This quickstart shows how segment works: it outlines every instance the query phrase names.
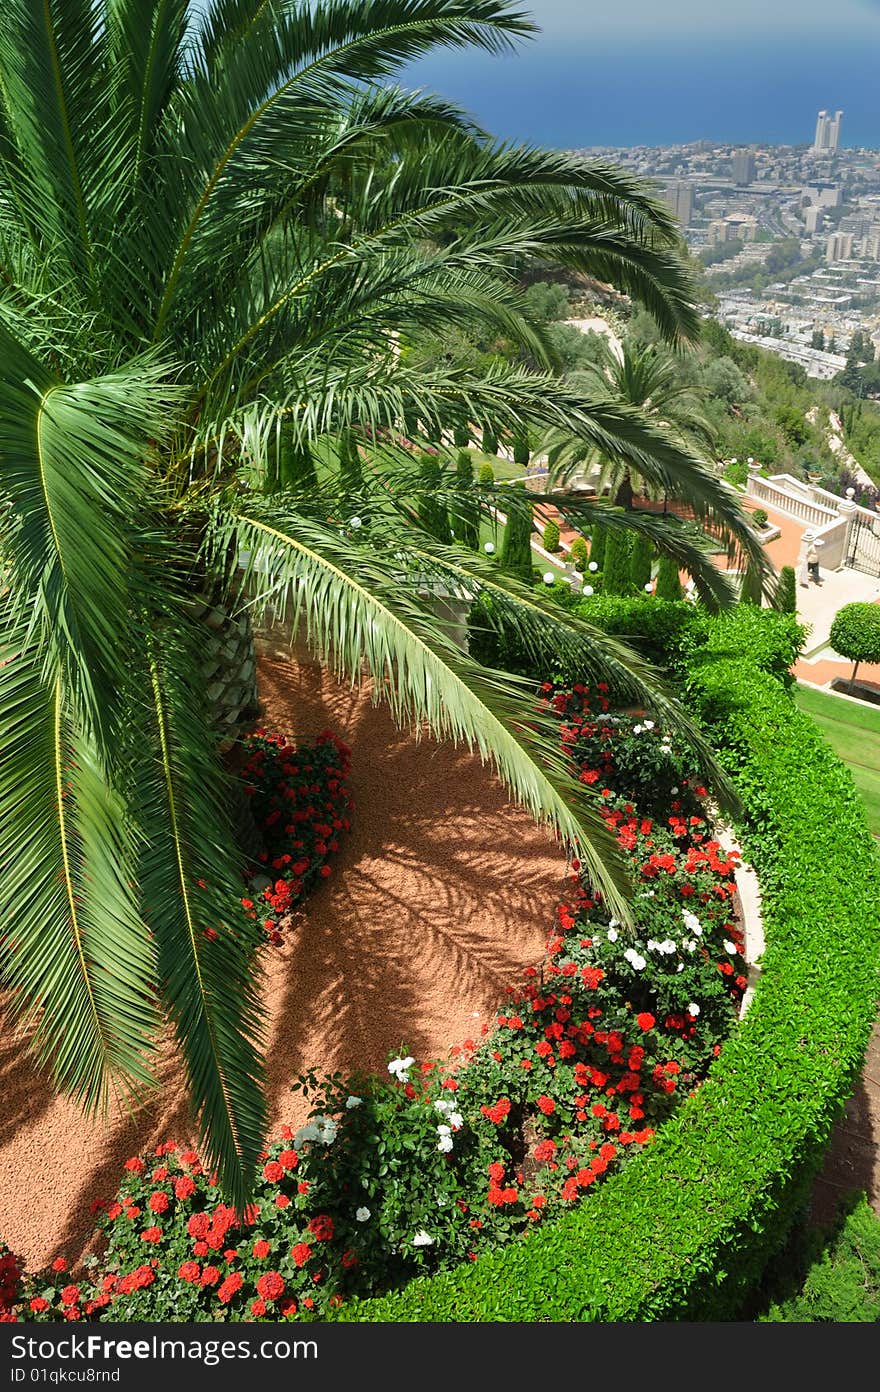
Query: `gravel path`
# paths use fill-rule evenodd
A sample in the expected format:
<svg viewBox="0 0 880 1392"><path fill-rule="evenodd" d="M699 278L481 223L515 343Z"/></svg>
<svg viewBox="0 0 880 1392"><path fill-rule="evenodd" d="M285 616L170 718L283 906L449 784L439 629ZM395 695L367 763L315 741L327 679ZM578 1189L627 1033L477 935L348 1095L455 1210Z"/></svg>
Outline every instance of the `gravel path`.
<svg viewBox="0 0 880 1392"><path fill-rule="evenodd" d="M523 967L540 959L564 881L565 861L557 846L508 800L502 788L475 757L425 738L419 742L397 731L386 710L372 705L368 695L340 687L317 664L262 658L261 687L266 726L305 741L329 725L353 748L354 823L329 880L312 895L283 948L268 951L264 997L269 1041L268 1066L273 1125L304 1120L303 1101L290 1095L290 1083L305 1069L383 1069L389 1051L404 1048L419 1057L443 1056L450 1046L473 1034ZM80 1254L92 1228L91 1202L114 1193L126 1157L163 1139L188 1140L192 1131L172 1051L164 1058L160 1099L131 1118L117 1112L107 1121L84 1119L69 1101L55 1098L24 1059L20 1043L0 1033L0 1235L32 1265Z"/></svg>

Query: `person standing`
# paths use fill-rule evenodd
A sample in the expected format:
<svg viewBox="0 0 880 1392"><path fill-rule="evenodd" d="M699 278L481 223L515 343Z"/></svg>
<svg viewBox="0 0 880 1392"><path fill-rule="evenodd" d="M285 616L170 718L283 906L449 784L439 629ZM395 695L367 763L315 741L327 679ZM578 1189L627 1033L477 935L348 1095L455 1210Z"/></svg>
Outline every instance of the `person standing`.
<svg viewBox="0 0 880 1392"><path fill-rule="evenodd" d="M806 561L809 579L816 583L820 583L819 569L819 554L815 542L811 539L806 554Z"/></svg>

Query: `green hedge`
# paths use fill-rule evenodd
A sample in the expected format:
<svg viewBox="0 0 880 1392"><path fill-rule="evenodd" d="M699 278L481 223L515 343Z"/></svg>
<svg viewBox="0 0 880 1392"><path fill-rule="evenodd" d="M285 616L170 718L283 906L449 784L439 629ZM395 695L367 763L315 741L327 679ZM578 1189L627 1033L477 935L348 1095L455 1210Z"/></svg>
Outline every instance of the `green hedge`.
<svg viewBox="0 0 880 1392"><path fill-rule="evenodd" d="M343 1307L340 1317L355 1321L637 1321L733 1318L773 1254L779 1250L804 1203L841 1106L851 1090L875 1015L880 934L880 867L852 781L809 718L797 710L779 681L744 659L721 657L694 670L691 702L711 722L716 743L743 796L748 821L741 831L745 852L760 874L767 945L763 978L742 1028L727 1042L706 1083L665 1128L654 1146L560 1221L464 1268L418 1281L391 1295Z"/></svg>

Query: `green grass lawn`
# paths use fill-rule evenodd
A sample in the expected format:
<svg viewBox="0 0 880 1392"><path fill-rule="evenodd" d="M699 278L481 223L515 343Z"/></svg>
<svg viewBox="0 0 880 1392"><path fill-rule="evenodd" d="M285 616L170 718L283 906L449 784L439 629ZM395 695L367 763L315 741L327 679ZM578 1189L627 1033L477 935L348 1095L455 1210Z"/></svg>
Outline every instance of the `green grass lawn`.
<svg viewBox="0 0 880 1392"><path fill-rule="evenodd" d="M812 717L820 727L834 750L849 767L856 785L866 805L870 827L875 837L880 839L880 708L860 705L798 685L795 689L795 698L799 708Z"/></svg>

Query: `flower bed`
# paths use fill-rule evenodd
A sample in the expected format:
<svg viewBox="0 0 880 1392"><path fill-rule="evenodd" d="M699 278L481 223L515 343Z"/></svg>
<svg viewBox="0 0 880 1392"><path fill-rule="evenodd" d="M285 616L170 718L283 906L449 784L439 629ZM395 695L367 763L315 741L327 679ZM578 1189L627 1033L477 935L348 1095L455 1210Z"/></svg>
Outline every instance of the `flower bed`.
<svg viewBox="0 0 880 1392"><path fill-rule="evenodd" d="M303 1080L314 1104L312 1120L294 1136L288 1128L266 1153L252 1208L242 1226L216 1196L216 1177L205 1173L196 1154L168 1146L128 1162L124 1185L101 1219L107 1246L99 1268L72 1282L62 1269L26 1279L22 1318L160 1320L325 1317L348 1298L396 1287L424 1273L476 1262L573 1207L653 1143L657 1130L697 1086L733 1025L744 985L742 941L732 908L734 856L725 855L707 828L700 789L682 756L651 722L591 712L585 687L553 698L573 773L594 789L640 884L638 935L624 934L575 870L567 903L560 905L545 962L508 993L490 1034L464 1043L444 1065L401 1057L389 1064L389 1078ZM260 736L248 761L261 823L300 828L303 821L271 816L280 802L268 764L292 779L305 761ZM653 770L652 794L671 814L660 823L636 810L630 791L648 766Z"/></svg>
<svg viewBox="0 0 880 1392"><path fill-rule="evenodd" d="M329 730L318 735L315 746L297 750L282 737L259 729L243 740L245 755L241 773L253 816L264 847L250 873L251 896L242 897L242 906L250 919L260 917L272 945L282 943L282 927L287 916L317 882L332 875L331 856L339 850L339 833L349 830L352 801L345 781L350 768L350 749Z"/></svg>

